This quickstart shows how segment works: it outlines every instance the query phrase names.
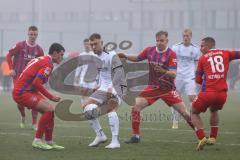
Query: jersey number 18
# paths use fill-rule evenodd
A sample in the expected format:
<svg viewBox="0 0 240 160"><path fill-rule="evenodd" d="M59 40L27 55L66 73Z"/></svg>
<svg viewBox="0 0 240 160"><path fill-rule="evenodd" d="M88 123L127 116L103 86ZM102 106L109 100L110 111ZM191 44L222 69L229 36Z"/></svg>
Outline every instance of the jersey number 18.
<svg viewBox="0 0 240 160"><path fill-rule="evenodd" d="M224 72L224 70L223 57L221 56L217 56L213 57L208 58L207 62L208 61L209 61L211 66L212 72L212 73L216 73L216 71L222 73L220 72Z"/></svg>

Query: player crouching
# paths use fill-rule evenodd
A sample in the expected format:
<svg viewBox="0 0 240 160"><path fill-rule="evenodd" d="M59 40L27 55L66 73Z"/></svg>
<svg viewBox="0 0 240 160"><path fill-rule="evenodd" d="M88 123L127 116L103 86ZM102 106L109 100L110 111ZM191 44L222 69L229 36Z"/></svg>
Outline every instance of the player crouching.
<svg viewBox="0 0 240 160"><path fill-rule="evenodd" d="M39 121L37 129L34 140L33 139L32 145L34 148L46 150L57 149L64 149L64 147L60 146L53 142L52 138L54 125L54 113L55 107L49 103L47 101L44 96L50 100L56 102L60 101L60 97L53 95L46 90L43 84L46 83L53 69L53 63L59 64L63 57L65 50L63 46L57 43L54 43L50 46L48 56L44 56L31 60L26 67L16 82L14 86L13 93L13 99L19 104L28 108L37 110L38 112L43 113ZM42 138L45 133L45 142Z"/></svg>

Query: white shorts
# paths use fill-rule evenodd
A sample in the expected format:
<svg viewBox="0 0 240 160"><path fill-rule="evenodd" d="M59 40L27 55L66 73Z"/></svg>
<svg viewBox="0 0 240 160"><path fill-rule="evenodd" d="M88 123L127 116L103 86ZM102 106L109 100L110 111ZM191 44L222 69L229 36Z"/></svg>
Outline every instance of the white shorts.
<svg viewBox="0 0 240 160"><path fill-rule="evenodd" d="M97 87L97 83L95 82L87 82L89 83L85 82L82 82L78 85L81 87L87 88L90 89L95 89Z"/></svg>
<svg viewBox="0 0 240 160"><path fill-rule="evenodd" d="M108 98L107 97L107 92L105 92L100 90L96 90L89 98L90 98L97 101L99 104L100 102L100 105L107 103ZM118 95L114 95L114 97L112 98L116 99L116 100L118 104L119 105L120 105L122 101L120 97Z"/></svg>
<svg viewBox="0 0 240 160"><path fill-rule="evenodd" d="M195 79L180 79L176 78L176 87L177 91L181 94L185 94L189 96L190 95L196 95L196 86Z"/></svg>

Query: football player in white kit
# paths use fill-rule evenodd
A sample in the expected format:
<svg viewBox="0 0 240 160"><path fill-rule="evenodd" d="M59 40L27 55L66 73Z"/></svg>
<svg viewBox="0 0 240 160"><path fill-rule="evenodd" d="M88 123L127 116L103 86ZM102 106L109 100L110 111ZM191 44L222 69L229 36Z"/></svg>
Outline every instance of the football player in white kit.
<svg viewBox="0 0 240 160"><path fill-rule="evenodd" d="M107 140L107 138L103 131L98 119L94 114L97 109L102 105L107 104L109 123L110 128L112 135L112 139L109 145L105 146L105 148L113 149L116 148L120 148L120 144L118 139L119 131L119 120L118 116L116 112L117 107L120 105L123 94L123 87L126 87L126 80L120 75L124 75L124 70L123 72L122 64L120 60L114 51L108 52L104 51L102 38L100 34L94 32L89 39L90 45L94 53L100 58L103 63L99 71L99 81L97 90L93 94L88 97L83 106L84 108L84 112L88 117L91 126L94 130L96 134L96 137L93 142L88 145L91 147L95 147ZM118 84L122 81L121 85L115 85Z"/></svg>
<svg viewBox="0 0 240 160"><path fill-rule="evenodd" d="M181 94L186 94L191 102L193 101L196 95L195 73L195 67L198 60L200 56L200 48L195 45L191 43L192 36L192 32L191 29L185 29L182 34L183 38L183 42L176 44L172 46L172 50L176 52L177 58L177 66L176 83L176 87L177 91ZM173 117L173 123L172 128L177 130L178 126L178 122L180 118L180 115L171 106L171 109Z"/></svg>
<svg viewBox="0 0 240 160"><path fill-rule="evenodd" d="M88 88L82 92L83 96L81 98L81 105L83 105L84 104L87 97L84 96L87 95L88 89L95 89L97 86L97 79L94 81L88 82L87 83L84 79L85 76L88 68L88 65L82 65L77 68L75 72L75 76L74 85L86 88ZM83 43L84 49L85 50L78 55L82 56L80 55L85 55L96 56L91 49L89 42L89 39L84 39Z"/></svg>

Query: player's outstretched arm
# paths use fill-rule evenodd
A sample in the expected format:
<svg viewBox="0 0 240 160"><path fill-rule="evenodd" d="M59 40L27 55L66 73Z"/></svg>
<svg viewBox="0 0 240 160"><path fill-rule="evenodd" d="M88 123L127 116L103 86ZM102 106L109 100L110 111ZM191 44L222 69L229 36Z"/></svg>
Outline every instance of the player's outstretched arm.
<svg viewBox="0 0 240 160"><path fill-rule="evenodd" d="M120 53L116 54L120 57L118 58L124 58L130 61L134 62L138 62L139 60L138 56L136 55L129 55L122 53Z"/></svg>

